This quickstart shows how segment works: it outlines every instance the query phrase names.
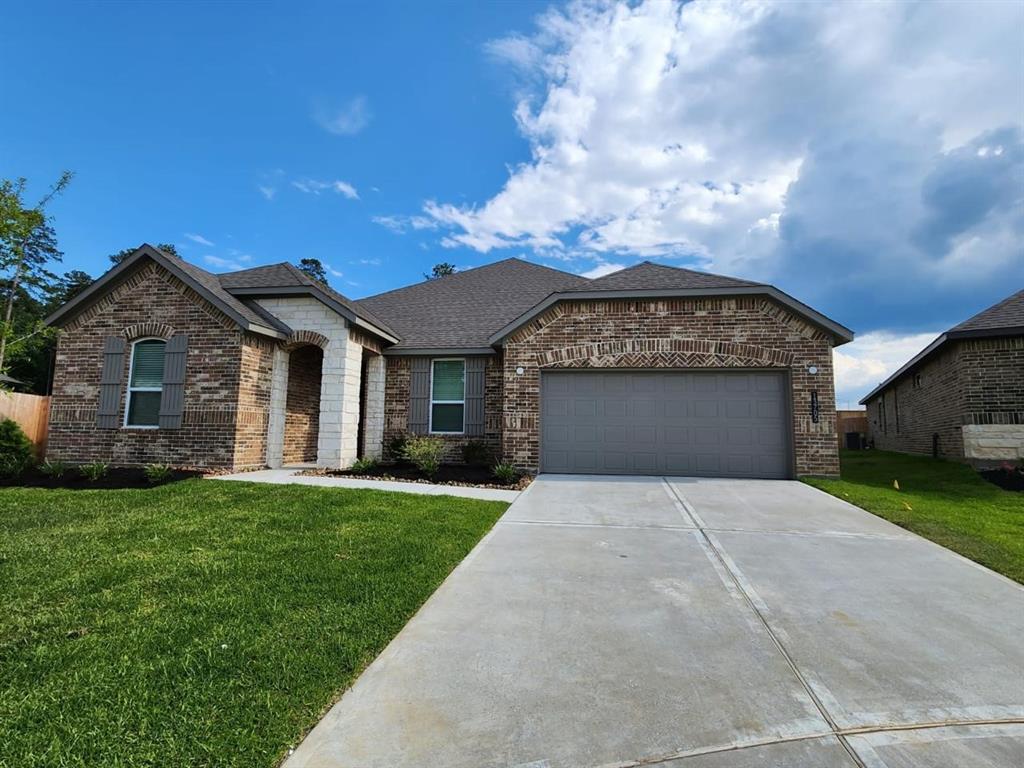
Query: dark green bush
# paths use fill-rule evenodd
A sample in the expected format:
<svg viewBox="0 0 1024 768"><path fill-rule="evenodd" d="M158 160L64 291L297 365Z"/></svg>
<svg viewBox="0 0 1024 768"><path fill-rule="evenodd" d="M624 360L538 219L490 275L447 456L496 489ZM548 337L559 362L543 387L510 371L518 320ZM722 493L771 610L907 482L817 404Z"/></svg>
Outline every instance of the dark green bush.
<svg viewBox="0 0 1024 768"><path fill-rule="evenodd" d="M386 459L397 462L406 460L406 444L409 439L409 435L404 434L400 434L394 436L387 440L384 453Z"/></svg>
<svg viewBox="0 0 1024 768"><path fill-rule="evenodd" d="M492 453L489 447L481 440L472 440L462 445L462 457L465 464L473 466L485 466L490 465L493 461Z"/></svg>
<svg viewBox="0 0 1024 768"><path fill-rule="evenodd" d="M374 470L379 462L375 458L367 457L355 459L355 461L350 468L353 473L360 474L365 474Z"/></svg>
<svg viewBox="0 0 1024 768"><path fill-rule="evenodd" d="M32 465L34 458L34 450L33 445L17 423L11 419L2 419L0 423L0 477L7 479L18 477Z"/></svg>

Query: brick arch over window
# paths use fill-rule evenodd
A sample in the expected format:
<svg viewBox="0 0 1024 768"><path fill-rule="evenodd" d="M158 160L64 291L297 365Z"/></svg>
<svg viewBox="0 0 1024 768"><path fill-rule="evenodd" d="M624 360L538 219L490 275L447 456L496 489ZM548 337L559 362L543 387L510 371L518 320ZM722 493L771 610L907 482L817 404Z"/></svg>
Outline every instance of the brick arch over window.
<svg viewBox="0 0 1024 768"><path fill-rule="evenodd" d="M616 340L569 346L537 353L537 365L542 368L560 367L567 368L673 368L696 367L788 367L795 361L793 352L742 343L699 339L649 338L644 339Z"/></svg>
<svg viewBox="0 0 1024 768"><path fill-rule="evenodd" d="M171 326L165 323L153 322L147 322L129 326L123 329L122 333L127 341L148 337L156 337L166 339L170 339L175 333L175 329Z"/></svg>
<svg viewBox="0 0 1024 768"><path fill-rule="evenodd" d="M290 350L295 347L308 344L316 346L322 349L326 349L329 339L325 336L316 332L308 330L297 330L290 335L285 342L285 348Z"/></svg>

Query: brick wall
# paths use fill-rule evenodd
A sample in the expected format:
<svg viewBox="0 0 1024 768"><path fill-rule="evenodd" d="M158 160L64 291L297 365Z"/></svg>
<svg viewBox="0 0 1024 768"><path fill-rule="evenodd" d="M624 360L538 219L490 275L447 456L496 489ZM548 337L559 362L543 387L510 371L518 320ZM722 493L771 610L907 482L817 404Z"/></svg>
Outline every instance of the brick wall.
<svg viewBox="0 0 1024 768"><path fill-rule="evenodd" d="M285 464L315 462L317 457L320 405L321 373L324 353L319 347L308 345L293 349L290 354L286 397L283 460Z"/></svg>
<svg viewBox="0 0 1024 768"><path fill-rule="evenodd" d="M65 326L57 344L48 457L75 463L102 460L117 465L138 465L157 462L209 468L234 466L235 442L243 335L234 323L163 268L148 262ZM129 343L124 365L119 423L123 423L125 397L130 361L130 343L141 336L168 336L181 330L189 335L186 369L185 406L182 428L174 430L152 429L97 429L96 420L105 336L123 336Z"/></svg>
<svg viewBox="0 0 1024 768"><path fill-rule="evenodd" d="M497 459L501 454L502 396L503 371L501 356L488 356L485 371L485 424L484 435L477 437L467 437L455 435L437 435L445 442L446 448L444 461L449 462L462 462L461 448L468 442L474 440L484 441ZM384 411L384 447L394 437L408 433L411 370L409 357L388 356L386 360Z"/></svg>
<svg viewBox="0 0 1024 768"><path fill-rule="evenodd" d="M867 403L870 433L869 438L878 449L928 455L932 453L933 435L938 434L938 455L954 459L971 458L976 449L965 451L965 426L978 426L984 429L967 430L974 442L987 439L986 427L1024 425L1024 337L949 341L940 352L915 371L904 376ZM1005 441L1005 431L995 430L1000 433L999 441Z"/></svg>
<svg viewBox="0 0 1024 768"><path fill-rule="evenodd" d="M732 297L705 299L563 301L516 332L504 343L503 451L505 459L534 472L539 466L539 385L541 368L771 368L788 370L793 394L792 416L795 463L797 475L838 475L836 417L830 336L769 299L758 297ZM818 392L819 420L814 422L811 415L811 390ZM812 365L818 369L813 376L807 369ZM523 375L516 374L516 367L523 367Z"/></svg>
<svg viewBox="0 0 1024 768"><path fill-rule="evenodd" d="M274 355L278 342L269 338L245 333L242 343L235 441L234 467L238 469L260 468L266 465L267 435Z"/></svg>
<svg viewBox="0 0 1024 768"><path fill-rule="evenodd" d="M869 443L878 449L931 455L934 435L938 434L938 454L947 457L963 457L961 429L961 384L957 356L956 344L949 344L917 371L917 376L905 376L867 404L869 427Z"/></svg>
<svg viewBox="0 0 1024 768"><path fill-rule="evenodd" d="M1019 425L1024 424L1024 335L1014 337L966 340L959 342L959 357L962 381L963 406L962 423L967 424L990 424Z"/></svg>

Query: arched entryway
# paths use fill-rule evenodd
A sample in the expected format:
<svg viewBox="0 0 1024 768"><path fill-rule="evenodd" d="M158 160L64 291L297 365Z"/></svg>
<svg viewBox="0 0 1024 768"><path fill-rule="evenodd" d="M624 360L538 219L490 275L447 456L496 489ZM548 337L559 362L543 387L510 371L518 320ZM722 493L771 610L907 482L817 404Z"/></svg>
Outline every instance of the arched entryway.
<svg viewBox="0 0 1024 768"><path fill-rule="evenodd" d="M293 348L289 353L287 390L285 408L282 459L284 466L317 462L321 397L321 383L324 351L318 346L307 344Z"/></svg>

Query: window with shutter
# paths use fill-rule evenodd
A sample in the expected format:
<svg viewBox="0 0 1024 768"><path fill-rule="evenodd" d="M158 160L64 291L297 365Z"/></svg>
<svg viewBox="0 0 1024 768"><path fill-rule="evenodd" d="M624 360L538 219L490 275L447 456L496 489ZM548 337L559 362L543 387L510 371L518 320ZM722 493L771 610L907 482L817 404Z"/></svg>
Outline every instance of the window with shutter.
<svg viewBox="0 0 1024 768"><path fill-rule="evenodd" d="M465 430L465 359L436 359L432 361L431 382L430 433L462 434Z"/></svg>
<svg viewBox="0 0 1024 768"><path fill-rule="evenodd" d="M160 406L163 383L166 341L160 339L144 339L133 343L128 389L125 426L141 428L157 428L159 424Z"/></svg>

